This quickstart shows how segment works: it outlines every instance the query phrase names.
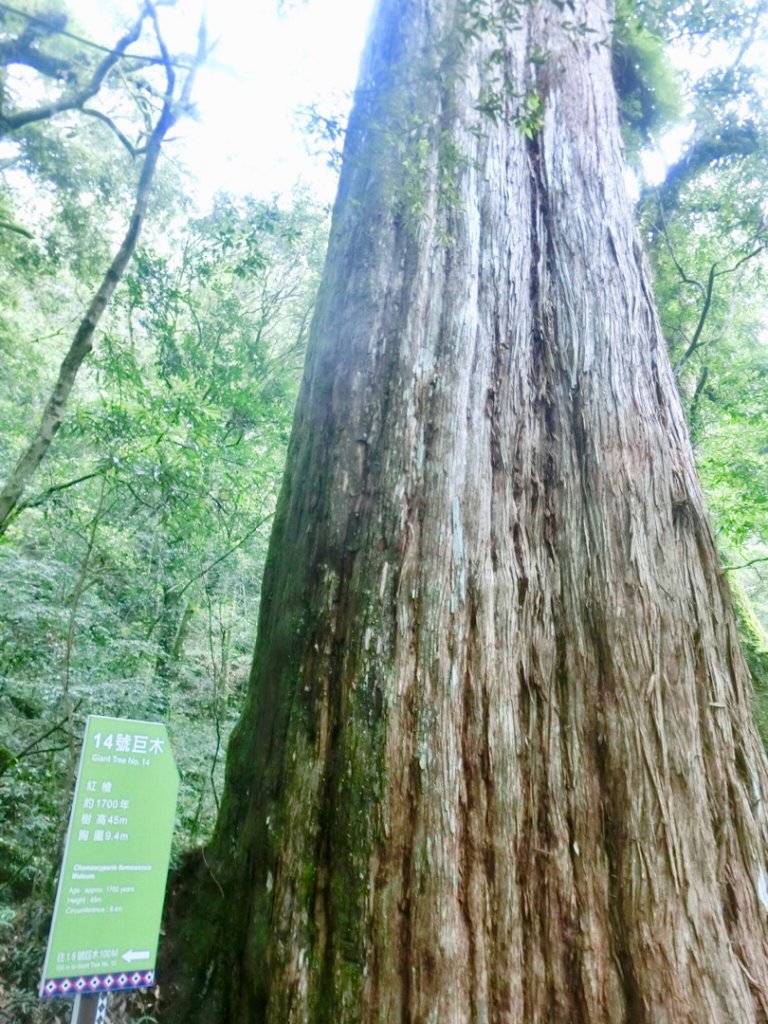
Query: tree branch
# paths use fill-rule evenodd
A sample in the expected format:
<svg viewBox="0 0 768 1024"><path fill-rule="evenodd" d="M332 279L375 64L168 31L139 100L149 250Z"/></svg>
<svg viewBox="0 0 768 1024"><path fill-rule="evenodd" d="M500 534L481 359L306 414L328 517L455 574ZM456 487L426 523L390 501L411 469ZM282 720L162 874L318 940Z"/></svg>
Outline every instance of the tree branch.
<svg viewBox="0 0 768 1024"><path fill-rule="evenodd" d="M683 368L701 344L700 339L710 311L713 297L714 285L717 276L716 269L716 263L709 269L703 304L695 331L687 349L679 361L675 364L674 371L675 377L678 379Z"/></svg>
<svg viewBox="0 0 768 1024"><path fill-rule="evenodd" d="M3 41L0 45L0 65L5 66L16 64L28 67L49 78L62 79L72 70L72 65L68 60L43 53L32 45L33 40L25 34L16 39Z"/></svg>
<svg viewBox="0 0 768 1024"><path fill-rule="evenodd" d="M658 229L661 233L666 245L669 255L682 282L697 288L703 297L705 296L705 289L700 281L690 278L685 271L678 259L670 238L666 218L663 207L657 193L659 217Z"/></svg>
<svg viewBox="0 0 768 1024"><path fill-rule="evenodd" d="M735 273L746 263L757 256L767 248L762 244L737 260L733 265L722 270L717 269L722 259L711 266L708 275L706 288L704 290L704 301L693 337L681 359L674 366L675 377L679 378L682 369L697 350L702 347L701 336L711 309L715 282L718 278ZM698 282L690 281L687 283L698 284Z"/></svg>
<svg viewBox="0 0 768 1024"><path fill-rule="evenodd" d="M63 36L97 51L149 64L159 64L158 57L140 54L123 54L117 48L113 49L66 30L63 26L0 2L0 9L24 19L31 24L38 25L45 30L46 34ZM188 70L193 66L175 61L173 66ZM50 58L33 50L34 55L45 60L55 61L57 58ZM45 74L49 73L33 64L29 65ZM159 6L171 6L161 4Z"/></svg>
<svg viewBox="0 0 768 1024"><path fill-rule="evenodd" d="M768 562L768 556L760 556L738 565L723 566L722 571L726 572L733 571L749 567L761 563Z"/></svg>
<svg viewBox="0 0 768 1024"><path fill-rule="evenodd" d="M715 276L717 277L726 276L737 271L744 264L758 255L766 249L766 245L760 245L760 246L744 256L736 262L733 266L717 272Z"/></svg>
<svg viewBox="0 0 768 1024"><path fill-rule="evenodd" d="M0 220L0 229L21 235L29 239L34 239L34 234L27 229L7 221Z"/></svg>
<svg viewBox="0 0 768 1024"><path fill-rule="evenodd" d="M4 764L0 764L0 777L8 771L12 765L16 764L22 759L33 751L37 745L67 724L69 720L68 714L25 747L18 754L14 754L10 751L12 760ZM82 703L82 697L73 707L72 712L75 713L79 708ZM62 748L54 748L57 750L66 748L66 746Z"/></svg>
<svg viewBox="0 0 768 1024"><path fill-rule="evenodd" d="M148 13L146 3L133 26L118 42L114 50L109 52L95 69L88 84L82 89L72 94L63 96L52 102L33 109L8 115L0 113L0 137L7 132L16 130L28 124L50 118L63 111L82 108L93 96L97 94L110 71L125 54L126 49L140 37L144 21Z"/></svg>
<svg viewBox="0 0 768 1024"><path fill-rule="evenodd" d="M205 27L202 21L194 65L182 87L180 103L176 102L175 93L176 78L160 29L154 4L147 0L141 19L150 14L165 65L167 88L162 110L148 140L136 193L132 215L125 236L87 310L61 365L56 383L46 405L35 436L20 457L10 476L0 491L0 536L7 530L9 519L50 446L63 421L67 403L82 363L92 349L94 333L102 315L134 252L146 214L151 190L163 142L167 134L187 107L195 72L207 55Z"/></svg>
<svg viewBox="0 0 768 1024"><path fill-rule="evenodd" d="M14 517L26 509L38 507L43 504L52 496L57 493L64 491L79 484L98 477L111 468L111 464L107 464L92 472L61 484L51 486L39 494L35 497L19 503L14 510Z"/></svg>
<svg viewBox="0 0 768 1024"><path fill-rule="evenodd" d="M273 512L263 517L223 554L215 559L199 572L189 579L185 584L178 588L173 587L169 589L169 603L178 601L189 588L238 550L266 523L275 516ZM162 617L163 612L151 622L149 631L150 635Z"/></svg>
<svg viewBox="0 0 768 1024"><path fill-rule="evenodd" d="M107 125L133 158L146 152L146 147L137 148L133 144L109 116L94 108L84 106L80 108L81 113L99 120Z"/></svg>
<svg viewBox="0 0 768 1024"><path fill-rule="evenodd" d="M704 365L701 370L693 396L690 405L688 415L689 426L692 444L696 449L699 420L699 409L701 398L709 376L709 366Z"/></svg>

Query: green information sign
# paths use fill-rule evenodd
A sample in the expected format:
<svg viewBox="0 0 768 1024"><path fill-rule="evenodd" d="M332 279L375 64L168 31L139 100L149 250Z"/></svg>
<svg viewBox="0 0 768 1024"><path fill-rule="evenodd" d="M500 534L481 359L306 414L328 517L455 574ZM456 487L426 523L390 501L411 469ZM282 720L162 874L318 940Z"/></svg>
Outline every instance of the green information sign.
<svg viewBox="0 0 768 1024"><path fill-rule="evenodd" d="M152 986L178 789L178 776L166 729L160 723L90 716L87 723L40 992L43 998Z"/></svg>

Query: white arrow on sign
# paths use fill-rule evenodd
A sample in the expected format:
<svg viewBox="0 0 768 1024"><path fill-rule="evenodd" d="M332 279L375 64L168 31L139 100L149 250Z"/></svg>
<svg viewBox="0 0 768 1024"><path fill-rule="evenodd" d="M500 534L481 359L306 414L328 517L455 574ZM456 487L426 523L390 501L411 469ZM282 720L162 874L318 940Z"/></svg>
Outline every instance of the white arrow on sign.
<svg viewBox="0 0 768 1024"><path fill-rule="evenodd" d="M122 956L122 959L129 963L135 961L149 959L150 955L150 951L146 950L142 951L127 950Z"/></svg>

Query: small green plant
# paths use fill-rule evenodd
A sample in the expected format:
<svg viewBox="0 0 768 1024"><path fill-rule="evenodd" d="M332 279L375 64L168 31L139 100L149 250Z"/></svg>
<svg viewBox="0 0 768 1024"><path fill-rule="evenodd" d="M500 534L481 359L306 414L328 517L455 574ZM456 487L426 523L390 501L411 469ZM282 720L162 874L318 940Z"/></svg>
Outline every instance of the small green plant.
<svg viewBox="0 0 768 1024"><path fill-rule="evenodd" d="M402 177L396 188L395 192L398 209L406 224L413 226L421 221L426 209L428 196L427 183L431 148L428 137L422 135L409 146L408 151L401 164L402 170Z"/></svg>
<svg viewBox="0 0 768 1024"><path fill-rule="evenodd" d="M527 139L531 140L543 129L544 119L544 104L542 96L537 91L531 90L523 96L517 112L513 118L513 122L520 130Z"/></svg>

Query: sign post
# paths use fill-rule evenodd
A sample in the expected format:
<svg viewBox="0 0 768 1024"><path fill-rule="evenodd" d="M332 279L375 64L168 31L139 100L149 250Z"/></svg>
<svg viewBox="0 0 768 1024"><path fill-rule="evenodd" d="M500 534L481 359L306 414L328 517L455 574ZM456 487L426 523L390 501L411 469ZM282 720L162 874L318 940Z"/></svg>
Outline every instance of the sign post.
<svg viewBox="0 0 768 1024"><path fill-rule="evenodd" d="M157 948L178 789L178 775L165 726L160 723L90 716L87 723L40 990L41 998L74 997L154 986Z"/></svg>
<svg viewBox="0 0 768 1024"><path fill-rule="evenodd" d="M107 1024L107 1002L109 997L107 992L101 992L97 995L76 995L74 1002L71 1024Z"/></svg>

